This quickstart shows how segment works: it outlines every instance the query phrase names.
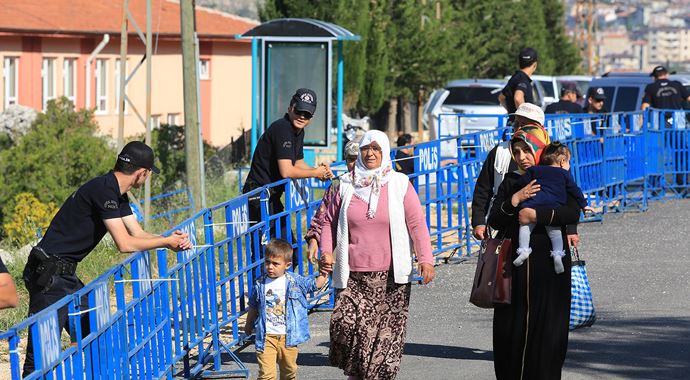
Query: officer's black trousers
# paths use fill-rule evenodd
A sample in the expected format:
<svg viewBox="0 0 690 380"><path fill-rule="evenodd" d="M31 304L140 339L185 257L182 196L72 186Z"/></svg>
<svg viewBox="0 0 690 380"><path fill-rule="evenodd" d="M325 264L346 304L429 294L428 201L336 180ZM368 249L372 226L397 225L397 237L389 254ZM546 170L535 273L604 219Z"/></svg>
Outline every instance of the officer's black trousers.
<svg viewBox="0 0 690 380"><path fill-rule="evenodd" d="M41 288L34 284L25 283L29 292L29 316L38 313L69 294L73 294L85 286L75 275L53 275L51 284L45 288ZM33 338L31 329L29 329L25 360L23 370L23 378L34 372L34 361ZM70 326L67 306L58 310L58 325L68 331L73 338L74 336L74 328ZM88 313L81 315L81 336L84 337L90 333L89 324ZM88 299L85 295L81 300L81 305L88 305Z"/></svg>

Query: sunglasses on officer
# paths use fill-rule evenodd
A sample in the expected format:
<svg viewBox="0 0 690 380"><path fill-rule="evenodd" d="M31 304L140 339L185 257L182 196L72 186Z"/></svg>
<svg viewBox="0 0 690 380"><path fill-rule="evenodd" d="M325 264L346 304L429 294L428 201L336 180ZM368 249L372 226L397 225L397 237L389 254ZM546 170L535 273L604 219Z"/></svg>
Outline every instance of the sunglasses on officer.
<svg viewBox="0 0 690 380"><path fill-rule="evenodd" d="M304 111L294 110L293 112L299 117L309 120L314 116L312 114L306 111Z"/></svg>

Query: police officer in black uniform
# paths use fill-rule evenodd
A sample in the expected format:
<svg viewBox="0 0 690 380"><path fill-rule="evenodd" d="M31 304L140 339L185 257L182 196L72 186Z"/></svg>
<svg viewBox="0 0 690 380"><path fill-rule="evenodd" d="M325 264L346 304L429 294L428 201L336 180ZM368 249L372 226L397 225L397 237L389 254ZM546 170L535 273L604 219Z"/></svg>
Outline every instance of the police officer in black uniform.
<svg viewBox="0 0 690 380"><path fill-rule="evenodd" d="M604 89L601 87L590 88L588 97L582 112L592 114L600 114L600 118L590 121L591 131L593 135L603 137L605 131L609 126L609 118L608 111L605 106L606 95Z"/></svg>
<svg viewBox="0 0 690 380"><path fill-rule="evenodd" d="M522 103L530 103L534 104L534 99L532 87L532 81L531 77L536 70L538 63L536 50L532 48L528 47L521 50L518 58L519 70L515 72L499 95L499 101L503 107L507 110L510 115L508 120L511 125L514 121L514 114Z"/></svg>
<svg viewBox="0 0 690 380"><path fill-rule="evenodd" d="M414 152L414 147L409 147L396 150L395 161L395 165L396 171L400 172L409 176L409 175L414 173L414 159L411 158ZM406 146L412 144L412 136L407 133L398 137L397 142L397 146L400 147Z"/></svg>
<svg viewBox="0 0 690 380"><path fill-rule="evenodd" d="M130 209L127 193L130 189L142 187L150 174L160 172L154 165L154 155L152 149L142 142L134 141L127 144L119 154L113 171L88 181L71 194L54 217L40 242L31 250L23 274L23 279L29 292L29 316L39 312L67 295L74 293L85 286L75 274L77 264L87 256L103 238L106 232L110 233L119 251L127 253L163 247L177 251L192 248L186 232L176 231L167 237L150 234L143 230ZM34 372L34 354L31 330L29 331L26 359L24 365L24 377ZM58 311L58 325L69 331L68 311L66 306ZM84 317L81 321L82 337L89 333L88 318Z"/></svg>
<svg viewBox="0 0 690 380"><path fill-rule="evenodd" d="M690 101L690 95L683 85L677 81L669 80L667 69L663 66L656 66L649 75L655 78L654 82L646 86L641 109L645 110L650 106L657 109L669 109L673 110L682 109L684 102ZM679 133L674 142L680 146L675 160L689 160L690 158L683 156L688 143L685 133ZM690 181L687 174L679 173L676 176L676 184L682 187L681 192L685 195L689 193L690 185ZM671 126L673 115L672 111L663 114L664 124L668 127Z"/></svg>
<svg viewBox="0 0 690 380"><path fill-rule="evenodd" d="M299 88L291 99L287 112L283 117L273 122L260 138L255 149L251 163L251 167L243 188L243 193L247 193L258 188L286 178L317 178L325 181L333 176L328 165L322 164L315 168L311 167L304 162L303 146L304 142L304 128L308 126L316 110L317 100L315 91L305 88ZM284 207L280 199L283 192L283 185L269 189L269 214L275 214L283 211ZM249 217L252 225L261 220L260 199L249 199Z"/></svg>
<svg viewBox="0 0 690 380"><path fill-rule="evenodd" d="M583 109L576 103L578 96L577 87L571 84L566 84L561 89L560 100L547 106L545 110L545 114L574 114L583 113Z"/></svg>
<svg viewBox="0 0 690 380"><path fill-rule="evenodd" d="M654 82L646 86L641 109L644 110L651 106L658 109L682 109L685 101L690 101L690 94L681 83L677 81L669 80L667 69L663 66L656 66L650 74L655 78Z"/></svg>

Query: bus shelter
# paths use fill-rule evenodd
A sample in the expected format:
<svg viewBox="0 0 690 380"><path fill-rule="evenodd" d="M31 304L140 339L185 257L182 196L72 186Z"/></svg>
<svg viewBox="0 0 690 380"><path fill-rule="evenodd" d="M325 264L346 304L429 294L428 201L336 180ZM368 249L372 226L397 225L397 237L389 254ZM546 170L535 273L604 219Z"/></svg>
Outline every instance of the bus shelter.
<svg viewBox="0 0 690 380"><path fill-rule="evenodd" d="M305 87L313 89L317 95L317 109L310 125L305 131L305 161L314 165L314 150L329 147L331 142L333 119L333 52L334 44L337 49L335 120L337 132L338 160L342 160L343 65L343 41L357 41L361 38L339 25L313 19L284 18L267 21L236 37L238 39L252 39L252 113L251 152L255 149L258 139L271 122L283 116L295 89Z"/></svg>

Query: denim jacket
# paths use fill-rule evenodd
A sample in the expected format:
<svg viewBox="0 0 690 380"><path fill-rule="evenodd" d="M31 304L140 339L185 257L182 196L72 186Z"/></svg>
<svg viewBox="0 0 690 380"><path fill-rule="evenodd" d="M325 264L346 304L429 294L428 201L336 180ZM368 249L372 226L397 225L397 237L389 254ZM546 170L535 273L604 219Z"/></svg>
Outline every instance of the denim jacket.
<svg viewBox="0 0 690 380"><path fill-rule="evenodd" d="M308 317L307 313L308 309L307 293L317 290L314 276L304 277L298 274L287 271L285 273L287 282L286 291L286 346L293 347L305 342L310 339L309 330ZM249 306L258 310L258 316L254 325L256 340L255 339L256 351L263 352L264 348L266 327L265 324L266 316L265 283L266 275L261 275L255 283L252 293L249 298Z"/></svg>

